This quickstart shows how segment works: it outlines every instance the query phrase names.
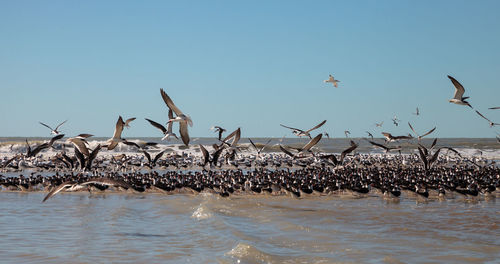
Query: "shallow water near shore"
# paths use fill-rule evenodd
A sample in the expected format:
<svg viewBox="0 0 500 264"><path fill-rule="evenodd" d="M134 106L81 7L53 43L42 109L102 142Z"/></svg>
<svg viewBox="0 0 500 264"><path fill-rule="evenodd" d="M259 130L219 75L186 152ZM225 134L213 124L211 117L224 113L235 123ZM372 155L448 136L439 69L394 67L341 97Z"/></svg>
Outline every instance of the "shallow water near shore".
<svg viewBox="0 0 500 264"><path fill-rule="evenodd" d="M484 263L494 263L500 259L500 206L496 200L470 200L459 198L443 201L434 200L423 202L411 198L389 201L373 195L358 199L323 196L299 199L287 197L249 196L237 196L225 198L210 194L191 195L179 194L172 195L150 194L113 194L63 193L42 204L43 193L2 192L0 207L0 255L5 262L32 263L41 262L62 263L117 262L134 263L140 262L199 263L336 263L340 262L369 263L414 263L418 262L455 263L471 262Z"/></svg>

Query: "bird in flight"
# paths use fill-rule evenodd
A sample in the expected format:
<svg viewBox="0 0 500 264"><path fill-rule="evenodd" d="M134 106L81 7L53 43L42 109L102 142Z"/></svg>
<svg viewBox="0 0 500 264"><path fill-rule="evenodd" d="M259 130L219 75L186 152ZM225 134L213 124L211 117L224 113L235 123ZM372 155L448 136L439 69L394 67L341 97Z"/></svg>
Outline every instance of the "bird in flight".
<svg viewBox="0 0 500 264"><path fill-rule="evenodd" d="M334 87L338 88L338 84L340 81L335 79L330 73L329 78L328 80L324 80L325 83L332 83Z"/></svg>
<svg viewBox="0 0 500 264"><path fill-rule="evenodd" d="M466 105L472 108L472 106L466 101L464 101L470 97L463 97L465 90L463 86L454 78L448 75L448 77L451 81L455 87L455 92L453 98L448 101L451 103L452 103L460 105Z"/></svg>
<svg viewBox="0 0 500 264"><path fill-rule="evenodd" d="M170 109L176 114L176 118L172 118L167 122L179 122L179 131L182 140L185 145L188 146L190 140L188 132L188 125L192 127L193 125L192 119L191 119L189 115L185 115L173 102L171 98L167 95L165 91L161 88L160 90L162 97L164 101L168 107Z"/></svg>
<svg viewBox="0 0 500 264"><path fill-rule="evenodd" d="M476 109L476 113L484 119L488 121L491 128L492 127L498 125L500 125L499 123L495 123L490 120L483 115L478 111Z"/></svg>
<svg viewBox="0 0 500 264"><path fill-rule="evenodd" d="M436 128L435 126L434 128L430 130L426 133L422 135L419 135L415 130L410 123L409 121L408 124L411 129L415 134L417 137L418 141L422 140L420 139L432 133Z"/></svg>
<svg viewBox="0 0 500 264"><path fill-rule="evenodd" d="M397 126L398 126L400 121L402 121L398 119L397 116L394 116L394 118L392 120L396 127Z"/></svg>
<svg viewBox="0 0 500 264"><path fill-rule="evenodd" d="M280 124L281 126L292 130L292 133L299 137L304 137L306 136L312 139L310 132L320 127L324 124L325 124L327 120L324 120L319 124L312 128L308 130L304 130L306 131L300 129L286 126L282 124Z"/></svg>
<svg viewBox="0 0 500 264"><path fill-rule="evenodd" d="M60 131L58 131L59 127L63 125L63 124L68 121L66 120L64 121L58 125L57 125L55 129L53 129L49 126L41 122L38 122L42 125L50 129L51 130L51 134L55 135L59 135L60 133Z"/></svg>
<svg viewBox="0 0 500 264"><path fill-rule="evenodd" d="M417 106L416 111L416 112L412 114L419 116L417 115L420 115L419 109Z"/></svg>

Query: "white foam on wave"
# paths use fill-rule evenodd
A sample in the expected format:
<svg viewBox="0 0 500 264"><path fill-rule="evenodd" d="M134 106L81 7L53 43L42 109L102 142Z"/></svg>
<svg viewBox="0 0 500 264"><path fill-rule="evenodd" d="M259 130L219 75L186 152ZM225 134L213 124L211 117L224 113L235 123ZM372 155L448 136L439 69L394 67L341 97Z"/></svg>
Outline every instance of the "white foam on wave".
<svg viewBox="0 0 500 264"><path fill-rule="evenodd" d="M198 220L202 220L207 219L212 217L212 214L208 208L207 208L202 204L200 204L200 205L193 213L191 217L196 219Z"/></svg>

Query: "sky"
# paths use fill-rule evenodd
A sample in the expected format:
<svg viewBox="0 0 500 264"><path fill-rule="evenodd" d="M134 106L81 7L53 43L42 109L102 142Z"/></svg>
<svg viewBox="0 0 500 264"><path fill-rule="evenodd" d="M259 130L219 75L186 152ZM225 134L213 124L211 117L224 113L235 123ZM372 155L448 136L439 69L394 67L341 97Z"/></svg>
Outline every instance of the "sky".
<svg viewBox="0 0 500 264"><path fill-rule="evenodd" d="M437 126L434 137L494 137L500 132L500 128L490 128L487 122L466 106L450 104L455 89L446 75L454 76L464 86L471 105L494 122L500 122L500 110L488 110L500 105L500 85L496 82L500 72L500 1L360 1L40 1L0 1L0 137L50 136L48 129L40 125L40 121L52 126L68 119L61 129L68 137L86 133L111 138L118 116L137 118L122 137L161 137L161 132L149 124L144 117L165 124L168 110L160 95L160 88L164 89L182 111L193 119L194 125L190 130L191 137L209 137L217 135L209 128L217 124L231 131L241 126L243 137L293 137L290 131L279 124L305 129L328 120L316 133L327 132L333 137L344 137L344 131L349 129L352 137L365 137L367 131L380 138L382 130L397 135L410 133L408 122L421 134ZM338 88L323 82L330 74L340 81ZM401 122L397 127L390 121L395 115ZM418 106L421 115L413 115ZM383 121L382 129L374 126Z"/></svg>

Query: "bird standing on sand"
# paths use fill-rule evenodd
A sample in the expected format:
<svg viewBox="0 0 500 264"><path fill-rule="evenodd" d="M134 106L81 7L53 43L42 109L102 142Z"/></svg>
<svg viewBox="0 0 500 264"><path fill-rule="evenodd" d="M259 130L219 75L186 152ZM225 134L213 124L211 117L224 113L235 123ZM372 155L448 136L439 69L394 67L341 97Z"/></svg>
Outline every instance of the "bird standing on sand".
<svg viewBox="0 0 500 264"><path fill-rule="evenodd" d="M171 98L167 95L165 91L161 88L160 90L162 97L164 101L170 110L171 109L176 115L176 117L174 118L169 119L168 123L175 122L179 122L179 132L181 136L183 142L187 147L188 145L190 140L188 132L188 125L192 127L193 125L192 119L191 119L189 115L185 115L173 102Z"/></svg>
<svg viewBox="0 0 500 264"><path fill-rule="evenodd" d="M463 86L454 78L448 75L448 77L451 81L455 87L455 92L453 98L448 101L451 103L452 103L460 105L466 105L472 108L472 106L466 101L464 101L470 97L463 97L465 90Z"/></svg>
<svg viewBox="0 0 500 264"><path fill-rule="evenodd" d="M338 88L338 82L341 82L338 80L336 80L330 73L329 78L328 80L324 80L325 83L332 83L334 87Z"/></svg>

